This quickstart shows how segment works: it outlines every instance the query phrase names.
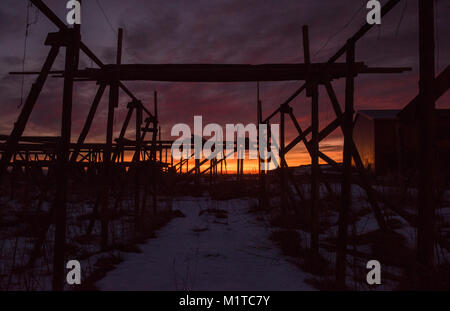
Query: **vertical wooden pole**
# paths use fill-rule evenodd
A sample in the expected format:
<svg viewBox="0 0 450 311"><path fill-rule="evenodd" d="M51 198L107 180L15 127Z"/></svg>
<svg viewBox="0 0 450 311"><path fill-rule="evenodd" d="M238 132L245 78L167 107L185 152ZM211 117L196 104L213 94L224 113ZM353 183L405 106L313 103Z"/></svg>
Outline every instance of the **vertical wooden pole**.
<svg viewBox="0 0 450 311"><path fill-rule="evenodd" d="M314 84L310 89L312 101L311 110L311 126L312 130L311 147L311 250L314 254L319 252L319 202L320 197L319 190L319 141L318 137L319 121L319 97L317 84Z"/></svg>
<svg viewBox="0 0 450 311"><path fill-rule="evenodd" d="M285 119L286 107L282 107L280 111L280 157L279 166L280 172L281 194L281 205L283 212L287 207L287 185L285 167Z"/></svg>
<svg viewBox="0 0 450 311"><path fill-rule="evenodd" d="M135 225L138 225L139 220L138 218L140 214L140 186L141 188L140 181L140 172L141 168L140 166L141 156L140 158L142 143L142 135L141 131L143 119L142 107L141 103L133 102L136 111L135 122L135 130L136 148L135 152L136 156L134 163L135 187ZM144 209L144 207L141 208Z"/></svg>
<svg viewBox="0 0 450 311"><path fill-rule="evenodd" d="M310 76L310 69L311 59L310 55L309 38L309 32L308 27L307 25L303 25L302 30L303 40L303 44L304 62L306 66L307 76L307 80L309 80ZM312 93L311 91L312 89L311 87L307 87L306 92L307 97L311 97Z"/></svg>
<svg viewBox="0 0 450 311"><path fill-rule="evenodd" d="M165 162L167 165L168 161L168 150L169 149L165 148Z"/></svg>
<svg viewBox="0 0 450 311"><path fill-rule="evenodd" d="M153 130L152 141L151 156L151 160L155 162L156 162L156 149L157 141L158 121L158 96L157 91L154 91L154 111Z"/></svg>
<svg viewBox="0 0 450 311"><path fill-rule="evenodd" d="M122 63L122 54L123 36L123 29L121 28L119 28L118 33L117 54L116 52L116 64L119 65Z"/></svg>
<svg viewBox="0 0 450 311"><path fill-rule="evenodd" d="M161 136L161 128L159 125L158 129L158 133L159 149L159 161L162 162L162 151Z"/></svg>
<svg viewBox="0 0 450 311"><path fill-rule="evenodd" d="M110 84L109 97L108 110L107 121L106 138L106 142L104 151L103 156L104 170L103 191L101 219L101 247L103 251L107 248L108 240L108 226L109 200L109 191L111 184L111 168L111 158L113 137L114 123L114 111L118 101L118 94L119 90L117 80L116 82L114 77Z"/></svg>
<svg viewBox="0 0 450 311"><path fill-rule="evenodd" d="M258 155L257 159L258 163L258 169L259 181L261 184L261 166L260 147L260 142L259 127L262 122L262 104L260 98L260 86L258 81L257 86L257 126L258 124L257 131L257 149Z"/></svg>
<svg viewBox="0 0 450 311"><path fill-rule="evenodd" d="M157 208L157 177L159 176L159 172L158 169L155 164L156 164L156 145L158 126L158 96L156 90L154 93L154 122L152 142L152 149L153 147L152 154L152 181L153 203L153 210L156 214Z"/></svg>
<svg viewBox="0 0 450 311"><path fill-rule="evenodd" d="M75 46L74 65L77 70L79 65L80 51L80 41L82 40L76 40L75 42L76 46ZM81 38L81 24L75 24L73 27L74 30L77 35L77 36ZM82 8L82 0L79 0L80 6L80 11Z"/></svg>
<svg viewBox="0 0 450 311"><path fill-rule="evenodd" d="M81 146L84 142L88 134L97 110L99 104L106 88L106 84L102 83L99 87L92 104L84 125L82 130L77 141L77 144L73 153L72 154L71 158L71 162L76 162L77 158L78 158L79 152Z"/></svg>
<svg viewBox="0 0 450 311"><path fill-rule="evenodd" d="M0 184L10 162L13 157L20 138L24 131L29 118L46 81L49 73L59 53L60 46L52 46L41 70L36 80L33 84L20 113L6 142L4 151L0 163Z"/></svg>
<svg viewBox="0 0 450 311"><path fill-rule="evenodd" d="M306 88L307 96L311 97L311 123L312 135L309 149L308 147L311 157L311 187L310 196L311 234L311 243L310 241L311 252L317 254L319 251L319 201L320 197L319 192L319 142L318 138L319 124L319 101L318 87L316 81L311 80L310 69L311 59L309 41L309 33L308 26L304 25L302 28L304 60L308 74L307 78L310 85Z"/></svg>
<svg viewBox="0 0 450 311"><path fill-rule="evenodd" d="M237 171L236 176L237 180L240 180L240 158L239 160L240 154L239 147L237 143L236 142L237 148L237 153L236 151L237 159Z"/></svg>
<svg viewBox="0 0 450 311"><path fill-rule="evenodd" d="M435 228L435 176L436 172L435 145L435 131L434 127L435 101L434 89L435 69L434 16L434 0L419 0L419 41L420 63L420 92L419 90L420 138L419 173L420 175L418 197L418 219L417 242L417 254L419 263L427 270L431 268L434 264ZM427 287L431 285L429 276L422 274L422 284Z"/></svg>
<svg viewBox="0 0 450 311"><path fill-rule="evenodd" d="M108 110L105 148L103 156L104 167L103 196L102 201L101 224L101 247L104 251L108 245L109 218L108 216L109 210L109 190L112 185L112 166L111 159L113 139L114 123L114 118L115 110L118 106L119 98L119 72L116 71L110 82L109 97ZM119 66L121 63L121 56L122 40L123 32L120 28L118 34L117 56L116 61Z"/></svg>
<svg viewBox="0 0 450 311"><path fill-rule="evenodd" d="M53 279L52 286L54 291L60 291L64 289L65 271L65 255L66 233L66 205L68 193L68 180L69 176L68 169L69 154L71 134L71 125L73 90L73 83L75 67L76 48L77 44L76 41L80 41L79 34L75 30L69 29L66 34L67 44L66 48L63 99L61 130L61 140L59 145L59 149L57 161L58 168L57 173L56 198L55 203L55 232L53 272Z"/></svg>
<svg viewBox="0 0 450 311"><path fill-rule="evenodd" d="M199 185L200 171L200 159L195 158L195 183L197 187Z"/></svg>
<svg viewBox="0 0 450 311"><path fill-rule="evenodd" d="M348 230L348 215L352 203L351 182L352 166L353 130L354 98L354 76L353 67L355 60L355 43L352 41L347 41L347 52L346 57L347 67L346 90L344 122L344 148L343 155L344 165L341 188L341 203L339 212L337 250L336 261L336 281L338 286L345 289L346 269L346 261Z"/></svg>
<svg viewBox="0 0 450 311"><path fill-rule="evenodd" d="M209 177L210 177L209 184L212 185L213 177L213 171L214 167L213 169L214 162L212 158L210 161Z"/></svg>
<svg viewBox="0 0 450 311"><path fill-rule="evenodd" d="M119 136L117 140L118 143L116 149L113 153L112 158L112 162L115 162L118 157L121 157L123 163L123 148L122 141L125 136L130 121L134 111L135 102L133 101L127 105L128 109L127 114L121 129Z"/></svg>

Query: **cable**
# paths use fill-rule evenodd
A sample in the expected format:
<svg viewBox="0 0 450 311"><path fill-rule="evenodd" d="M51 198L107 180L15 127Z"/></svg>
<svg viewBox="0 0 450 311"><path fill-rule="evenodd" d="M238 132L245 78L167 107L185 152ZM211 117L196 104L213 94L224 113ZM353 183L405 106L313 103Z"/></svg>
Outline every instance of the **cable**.
<svg viewBox="0 0 450 311"><path fill-rule="evenodd" d="M115 35L117 36L117 32L113 26L111 22L105 12L102 6L99 1L100 0L96 0L96 2L104 17L107 23Z"/></svg>
<svg viewBox="0 0 450 311"><path fill-rule="evenodd" d="M96 0L97 5L99 8L106 21L114 35L117 37L118 36L118 32L117 31L112 24L111 21L107 15L101 4L99 0ZM130 57L134 59L136 59L137 58L133 55L129 51L125 46L124 49L124 50L126 54Z"/></svg>
<svg viewBox="0 0 450 311"><path fill-rule="evenodd" d="M331 40L343 31L351 24L358 14L366 5L364 2L359 8L352 16L350 20L340 29L330 36L325 43L319 50L315 52L314 56L318 56L316 55L321 52L331 41Z"/></svg>
<svg viewBox="0 0 450 311"><path fill-rule="evenodd" d="M408 5L407 6L408 1L406 0L404 0L405 4L402 11L398 24L397 24L395 36L397 39L399 31L399 30L404 17L404 15Z"/></svg>
<svg viewBox="0 0 450 311"><path fill-rule="evenodd" d="M438 25L438 11L439 13L438 6L438 2L436 2L435 5L435 32L436 50L436 68L439 69L440 65L440 49Z"/></svg>
<svg viewBox="0 0 450 311"><path fill-rule="evenodd" d="M25 31L24 46L23 51L22 66L22 70L21 91L21 99L20 103L17 108L18 108L22 107L23 103L24 86L25 80L25 74L24 76L26 59L27 46L27 42L28 40L30 27L38 22L39 18L39 11L37 8L35 12L35 16L34 21L30 22L30 10L33 6L31 2L29 2L27 6L26 24Z"/></svg>

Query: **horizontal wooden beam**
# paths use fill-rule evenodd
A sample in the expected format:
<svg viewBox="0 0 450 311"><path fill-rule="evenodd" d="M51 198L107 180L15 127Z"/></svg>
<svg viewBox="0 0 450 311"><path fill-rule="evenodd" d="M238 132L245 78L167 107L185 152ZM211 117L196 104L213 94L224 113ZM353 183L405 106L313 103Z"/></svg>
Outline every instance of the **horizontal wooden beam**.
<svg viewBox="0 0 450 311"><path fill-rule="evenodd" d="M19 141L23 142L38 143L54 143L59 142L60 138L61 137L55 136L23 136L19 138ZM9 135L0 135L0 141L6 141L9 139Z"/></svg>
<svg viewBox="0 0 450 311"><path fill-rule="evenodd" d="M320 63L311 64L309 73L306 65L301 63L295 63L291 64L263 64L259 65L239 64L138 64L116 65L105 65L101 68L88 68L77 72L77 78L100 81L104 80L108 81L112 76L117 77L122 81L151 81L174 82L248 82L271 81L291 81L306 80L308 77L315 76L318 81L328 78L335 79L345 77L347 70L346 64L342 63L337 63L329 65L326 71L323 71L324 64ZM411 68L370 68L362 63L355 63L354 70L355 74L366 73L385 73L387 72L400 73Z"/></svg>

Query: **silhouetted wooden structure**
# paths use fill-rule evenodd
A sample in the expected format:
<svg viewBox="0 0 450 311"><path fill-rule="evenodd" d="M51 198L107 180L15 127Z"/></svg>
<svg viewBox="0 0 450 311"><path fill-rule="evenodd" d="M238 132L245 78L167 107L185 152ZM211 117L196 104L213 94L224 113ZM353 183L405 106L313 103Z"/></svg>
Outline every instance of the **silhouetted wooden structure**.
<svg viewBox="0 0 450 311"><path fill-rule="evenodd" d="M348 221L352 197L351 184L356 183L364 188L378 224L382 230L389 230L379 199L365 169L363 159L355 145L353 130L355 79L362 74L391 74L404 72L410 68L369 67L356 59L357 42L374 26L366 23L325 63L313 63L310 58L308 28L303 28L304 63L252 65L244 64L121 64L122 32L119 31L116 64L104 64L83 42L80 36L79 27L69 28L40 0L30 0L57 27L59 31L48 35L46 42L50 50L44 65L31 89L14 128L2 148L2 153L0 177L4 175L8 167L32 162L39 166L52 165L56 159L58 180L55 202L52 213L56 230L53 289L62 291L64 277L66 204L70 174L75 166L88 167L97 166L102 176L102 190L99 196L100 208L98 212L102 228L102 245L105 250L108 245L108 226L109 194L117 168L121 167L135 172L136 217L139 218L142 193L140 171L145 168L150 175L153 200L155 206L158 185L163 183L161 174L170 170L182 170L185 164L187 174L217 173L217 168L227 159L196 159L194 167L190 169L188 159L168 163L167 153L173 143L158 140L159 126L156 91L153 112L124 85L122 81L221 82L248 82L304 80L304 84L300 87L274 111L264 118L261 99L257 97L257 118L259 123L269 125L277 115L280 119L280 155L278 172L282 210L298 209L297 197L304 198L289 170L286 155L298 144L303 143L311 157L311 190L309 199L311 218L311 251L318 253L320 245L318 222L320 211L319 184L324 183L331 190L319 164L319 158L342 173L337 246L336 273L337 284L345 286ZM432 264L431 251L434 245L432 230L434 210L428 207L433 204L433 160L434 148L432 123L435 97L433 51L428 49L433 43L432 28L433 20L432 5L424 4L434 2L420 0L421 56L421 90L416 106L423 116L421 134L423 183L420 188L419 260L425 264ZM63 105L61 133L59 137L22 137L27 122L61 47L65 49L65 70L57 73L64 79ZM78 81L92 81L98 83L98 89L82 131L76 143L70 141L73 84ZM109 87L108 117L105 142L101 144L86 144L85 140L106 87ZM320 150L319 143L337 129L341 129L344 135L343 165L339 164ZM303 129L297 120L291 102L304 91L310 100L311 108L311 126ZM130 99L127 115L118 139L113 138L113 124L115 109L119 106L119 91L125 92ZM336 117L331 123L321 128L319 122L319 92L324 89ZM344 111L331 82L336 79L346 79ZM85 53L99 68L78 69L79 52ZM136 116L136 140L124 139L133 112ZM286 142L285 129L290 119L299 134L292 142ZM390 0L381 8L383 17L401 0ZM260 172L260 190L263 195L266 191L267 172ZM132 161L125 161L124 152L133 152ZM238 176L243 173L243 162L239 162ZM209 161L209 167L203 171L199 168ZM393 212L403 214L385 203L383 208L393 208ZM336 63L341 57L345 57L345 63ZM150 140L145 140L147 132L152 134ZM163 162L163 150L167 154ZM33 161L31 154L37 154ZM353 174L354 168L358 174Z"/></svg>

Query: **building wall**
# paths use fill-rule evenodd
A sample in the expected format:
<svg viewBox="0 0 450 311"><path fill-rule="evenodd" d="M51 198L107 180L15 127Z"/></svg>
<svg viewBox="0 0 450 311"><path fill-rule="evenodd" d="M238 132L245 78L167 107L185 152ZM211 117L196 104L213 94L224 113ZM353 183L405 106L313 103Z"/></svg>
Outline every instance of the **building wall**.
<svg viewBox="0 0 450 311"><path fill-rule="evenodd" d="M365 168L370 170L378 175L394 174L404 172L413 169L417 169L419 163L420 145L420 129L419 124L420 120L412 120L405 118L401 120L395 119L373 119L363 114L358 114L355 124L353 137ZM446 171L450 170L450 132L450 110L446 111L438 110L435 122L437 141L437 156L438 166L442 171Z"/></svg>

